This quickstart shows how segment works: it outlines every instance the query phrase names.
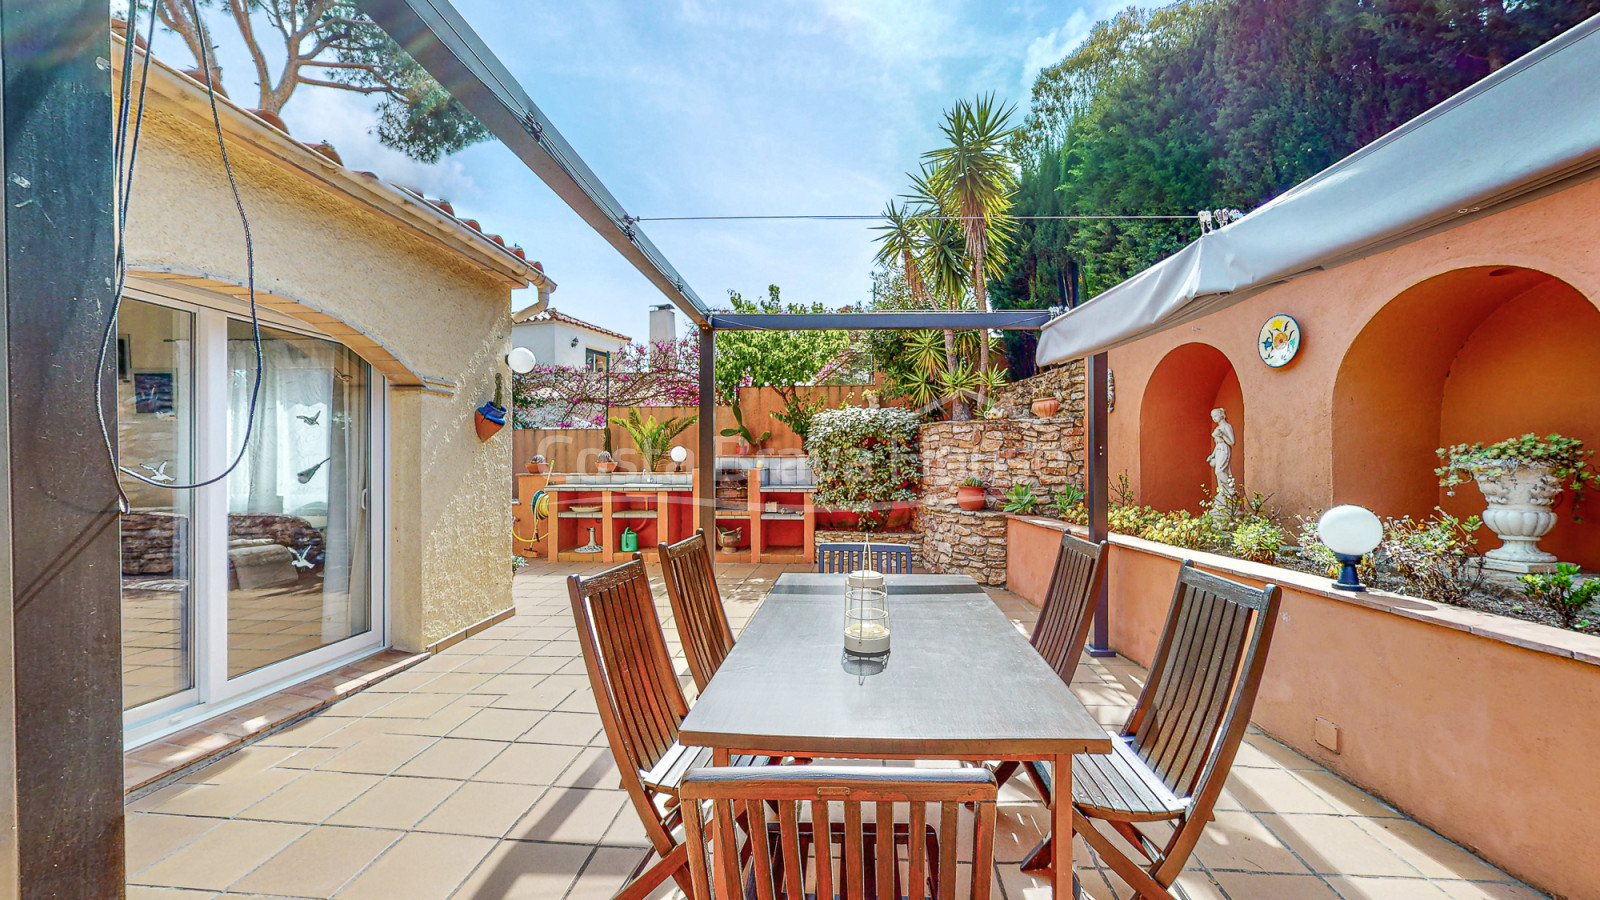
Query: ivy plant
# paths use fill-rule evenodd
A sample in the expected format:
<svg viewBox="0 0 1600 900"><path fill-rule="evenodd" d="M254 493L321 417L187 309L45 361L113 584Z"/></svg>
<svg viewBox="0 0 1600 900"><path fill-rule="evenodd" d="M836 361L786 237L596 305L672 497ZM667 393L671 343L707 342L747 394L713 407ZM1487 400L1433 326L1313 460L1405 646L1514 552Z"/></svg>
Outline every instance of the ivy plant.
<svg viewBox="0 0 1600 900"><path fill-rule="evenodd" d="M1451 488L1485 474L1532 466L1546 466L1558 482L1572 492L1575 518L1587 488L1600 488L1600 474L1591 463L1595 450L1585 448L1581 440L1554 434L1542 437L1529 433L1487 445L1480 443L1456 445L1436 450L1443 464L1434 471L1443 487Z"/></svg>

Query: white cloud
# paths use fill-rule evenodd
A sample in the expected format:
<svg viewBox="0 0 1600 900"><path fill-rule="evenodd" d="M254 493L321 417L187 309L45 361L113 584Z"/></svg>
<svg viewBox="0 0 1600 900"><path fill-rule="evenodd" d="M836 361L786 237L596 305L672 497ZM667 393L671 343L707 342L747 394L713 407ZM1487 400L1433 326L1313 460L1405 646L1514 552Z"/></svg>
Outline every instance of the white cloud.
<svg viewBox="0 0 1600 900"><path fill-rule="evenodd" d="M1059 26L1029 42L1024 55L1022 70L1024 96L1030 96L1033 83L1042 69L1056 64L1088 37L1096 19L1081 9L1076 11Z"/></svg>

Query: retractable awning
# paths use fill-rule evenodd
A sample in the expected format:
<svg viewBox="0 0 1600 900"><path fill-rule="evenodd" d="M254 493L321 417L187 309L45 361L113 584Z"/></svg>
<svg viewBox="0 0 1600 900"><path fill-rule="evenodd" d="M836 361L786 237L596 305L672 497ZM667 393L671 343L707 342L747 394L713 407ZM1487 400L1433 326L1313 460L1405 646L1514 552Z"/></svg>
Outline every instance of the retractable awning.
<svg viewBox="0 0 1600 900"><path fill-rule="evenodd" d="M1526 200L1600 168L1600 17L1595 15L1233 223L1201 237L1181 251L1049 322L1041 332L1035 360L1044 366L1091 355L1203 317L1287 281L1383 251Z"/></svg>

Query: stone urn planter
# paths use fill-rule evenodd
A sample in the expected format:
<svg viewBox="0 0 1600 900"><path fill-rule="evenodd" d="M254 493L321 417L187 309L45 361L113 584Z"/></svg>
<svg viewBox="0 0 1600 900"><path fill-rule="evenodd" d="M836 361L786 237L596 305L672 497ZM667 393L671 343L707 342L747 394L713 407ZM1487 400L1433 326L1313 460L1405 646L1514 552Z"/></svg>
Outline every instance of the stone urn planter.
<svg viewBox="0 0 1600 900"><path fill-rule="evenodd" d="M1486 551L1483 564L1488 568L1527 574L1554 572L1558 560L1554 555L1540 549L1538 543L1557 523L1557 515L1551 507L1562 486L1548 465L1520 465L1512 467L1485 467L1474 473L1474 479L1489 504L1482 515L1483 523L1502 540L1502 546Z"/></svg>
<svg viewBox="0 0 1600 900"><path fill-rule="evenodd" d="M1053 417L1059 409L1059 401L1053 397L1041 397L1033 400L1031 404L1031 410L1035 416L1042 419Z"/></svg>
<svg viewBox="0 0 1600 900"><path fill-rule="evenodd" d="M723 551L730 552L737 550L742 536L742 528L735 527L727 529L717 528L717 541L719 546Z"/></svg>

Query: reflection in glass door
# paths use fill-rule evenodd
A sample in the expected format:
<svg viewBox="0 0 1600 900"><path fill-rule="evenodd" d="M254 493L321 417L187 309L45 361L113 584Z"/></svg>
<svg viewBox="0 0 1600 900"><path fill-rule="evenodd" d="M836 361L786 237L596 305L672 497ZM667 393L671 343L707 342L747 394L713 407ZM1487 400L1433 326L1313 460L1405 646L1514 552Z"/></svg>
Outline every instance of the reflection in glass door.
<svg viewBox="0 0 1600 900"><path fill-rule="evenodd" d="M194 686L191 537L193 533L191 494L152 486L127 476L119 476L131 508L121 519L123 691L124 709L132 709L180 692ZM193 436L192 348L193 316L189 313L126 298L120 308L117 349L117 436L120 464L163 484L186 483L192 476Z"/></svg>
<svg viewBox="0 0 1600 900"><path fill-rule="evenodd" d="M250 444L242 463L227 479L227 677L233 678L372 630L369 379L367 363L340 344L262 326L262 377ZM239 447L249 418L256 355L250 322L228 321L228 446Z"/></svg>

